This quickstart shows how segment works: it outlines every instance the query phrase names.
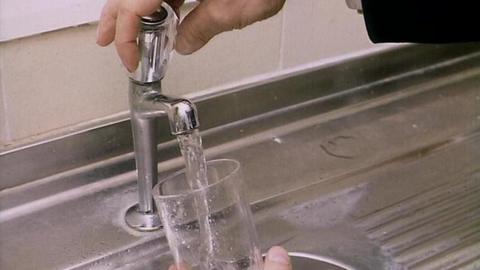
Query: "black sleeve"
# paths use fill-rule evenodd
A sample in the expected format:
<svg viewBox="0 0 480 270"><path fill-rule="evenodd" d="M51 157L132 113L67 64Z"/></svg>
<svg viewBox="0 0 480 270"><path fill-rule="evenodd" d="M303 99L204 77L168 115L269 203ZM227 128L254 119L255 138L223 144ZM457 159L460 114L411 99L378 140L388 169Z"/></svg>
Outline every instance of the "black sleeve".
<svg viewBox="0 0 480 270"><path fill-rule="evenodd" d="M394 0L362 0L362 5L365 21L370 39L375 43L384 42L405 42L428 43L446 43L476 41L480 41L480 0Z"/></svg>

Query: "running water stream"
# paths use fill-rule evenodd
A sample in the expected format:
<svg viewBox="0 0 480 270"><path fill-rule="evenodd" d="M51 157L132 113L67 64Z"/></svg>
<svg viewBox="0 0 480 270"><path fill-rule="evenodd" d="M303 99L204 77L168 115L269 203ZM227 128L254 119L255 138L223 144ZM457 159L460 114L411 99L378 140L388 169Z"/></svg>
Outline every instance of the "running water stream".
<svg viewBox="0 0 480 270"><path fill-rule="evenodd" d="M184 157L186 173L187 180L192 190L199 189L208 186L207 172L206 163L206 159L203 152L202 141L201 137L199 134L198 130L195 130L191 133L184 134L176 136L177 138L182 156Z"/></svg>
<svg viewBox="0 0 480 270"><path fill-rule="evenodd" d="M203 150L202 139L197 129L191 133L183 134L177 136L179 147L185 163L185 173L188 184L192 190L205 190L208 185L207 170L206 159ZM209 220L209 205L207 196L205 193L199 192L200 196L195 198L195 202L197 207L200 233L203 243L206 244L207 252L207 261L203 268L209 269L210 259L214 246L214 242Z"/></svg>
<svg viewBox="0 0 480 270"><path fill-rule="evenodd" d="M214 206L209 204L212 200L208 197L207 192L209 184L206 159L203 150L201 137L197 129L191 133L178 135L177 138L181 152L185 162L185 173L187 182L192 190L200 191L194 199L196 204L198 221L201 241L205 246L207 254L206 261L199 262L203 265L203 270L247 270L260 269L254 262L262 260L256 246L248 248L256 251L250 254L243 254L244 257L229 256L225 259L218 255L225 251L220 250L225 246L219 246L218 239L219 235L218 232L225 237L224 233L229 230L233 233L238 233L247 236L256 234L249 231L249 225L238 229L234 224L246 224L242 218L251 217L244 214L250 211L241 207L245 206L237 201L221 210L212 210ZM217 221L218 217L224 217L234 225L228 227L221 221ZM238 247L231 246L230 249L243 250L241 245ZM209 176L212 177L212 172ZM216 179L209 179L213 181Z"/></svg>

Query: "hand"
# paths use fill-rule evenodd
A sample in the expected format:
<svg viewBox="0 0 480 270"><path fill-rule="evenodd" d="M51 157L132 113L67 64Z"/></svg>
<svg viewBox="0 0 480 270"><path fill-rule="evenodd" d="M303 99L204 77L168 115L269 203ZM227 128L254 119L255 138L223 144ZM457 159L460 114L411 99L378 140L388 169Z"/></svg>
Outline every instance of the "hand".
<svg viewBox="0 0 480 270"><path fill-rule="evenodd" d="M193 9L185 18L179 26L175 50L181 54L191 54L202 47L217 34L235 29L240 29L255 22L268 18L276 14L282 7L286 0L200 0L200 4ZM97 30L97 45L106 46L114 41L118 54L126 68L130 71L135 70L138 63L139 54L136 41L139 29L140 17L152 14L160 5L163 0L107 0L102 12ZM184 0L166 0L177 13Z"/></svg>
<svg viewBox="0 0 480 270"><path fill-rule="evenodd" d="M281 247L277 246L273 246L268 252L265 261L264 266L264 270L292 270L292 266L287 251ZM171 266L170 266L168 270L189 270L189 268L187 267L180 267L178 268L173 265Z"/></svg>
<svg viewBox="0 0 480 270"><path fill-rule="evenodd" d="M292 270L292 266L287 251L281 247L277 246L275 246L269 249L266 257L264 266L264 270Z"/></svg>

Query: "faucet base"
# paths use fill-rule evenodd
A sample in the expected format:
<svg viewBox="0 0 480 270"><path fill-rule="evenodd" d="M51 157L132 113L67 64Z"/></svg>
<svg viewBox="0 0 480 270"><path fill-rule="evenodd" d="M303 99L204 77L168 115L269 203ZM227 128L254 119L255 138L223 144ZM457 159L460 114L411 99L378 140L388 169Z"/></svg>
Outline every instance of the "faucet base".
<svg viewBox="0 0 480 270"><path fill-rule="evenodd" d="M125 221L127 225L133 229L138 231L145 232L154 231L162 228L161 220L157 212L147 213L142 213L138 208L138 203L129 208L126 212L125 217Z"/></svg>

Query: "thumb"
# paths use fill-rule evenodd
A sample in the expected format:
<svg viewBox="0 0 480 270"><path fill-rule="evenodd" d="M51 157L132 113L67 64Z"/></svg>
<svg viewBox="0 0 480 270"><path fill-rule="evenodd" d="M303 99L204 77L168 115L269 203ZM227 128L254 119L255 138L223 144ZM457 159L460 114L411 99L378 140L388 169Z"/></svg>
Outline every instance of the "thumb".
<svg viewBox="0 0 480 270"><path fill-rule="evenodd" d="M281 247L277 246L274 246L268 251L265 262L264 270L292 270L292 266L287 251Z"/></svg>
<svg viewBox="0 0 480 270"><path fill-rule="evenodd" d="M194 8L181 22L177 29L178 33L176 39L175 49L179 53L184 55L193 53L205 45L211 38L220 33L232 29L228 26L229 22L222 21L221 22L216 14L222 14L222 10L215 3L213 4L209 1L202 1L199 5Z"/></svg>
<svg viewBox="0 0 480 270"><path fill-rule="evenodd" d="M212 38L217 34L235 29L240 29L257 21L271 17L281 9L285 0L241 0L229 1L201 0L200 4L196 7L187 15L178 27L178 34L176 38L176 51L181 54L191 54L202 47Z"/></svg>

